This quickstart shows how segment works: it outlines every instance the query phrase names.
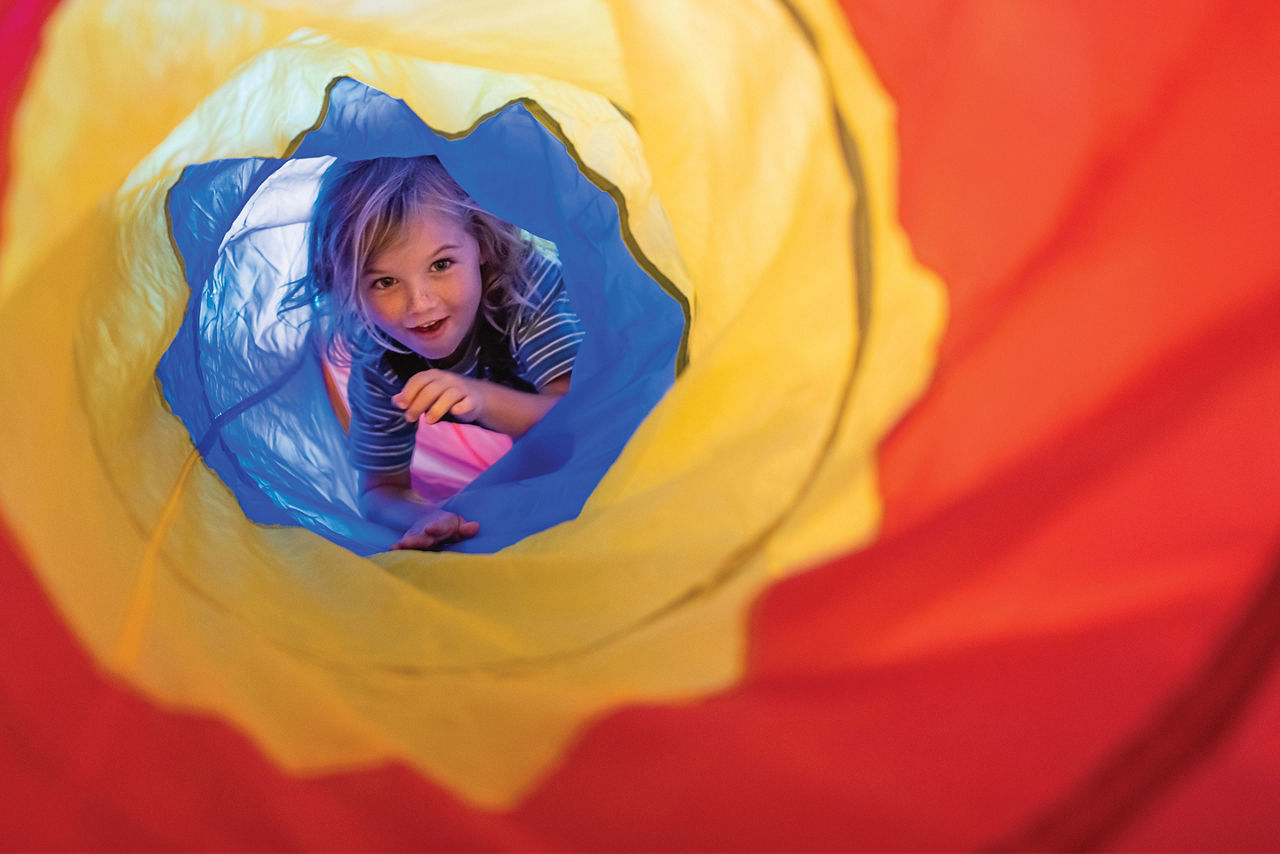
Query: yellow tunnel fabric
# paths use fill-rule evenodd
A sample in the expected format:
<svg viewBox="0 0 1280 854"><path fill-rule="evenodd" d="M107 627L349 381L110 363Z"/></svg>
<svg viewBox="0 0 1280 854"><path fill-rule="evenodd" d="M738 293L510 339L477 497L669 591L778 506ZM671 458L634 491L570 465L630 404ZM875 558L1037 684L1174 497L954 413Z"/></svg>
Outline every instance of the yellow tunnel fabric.
<svg viewBox="0 0 1280 854"><path fill-rule="evenodd" d="M162 704L208 712L233 722L281 765L302 773L400 759L479 805L511 805L551 766L582 722L625 703L696 697L733 683L742 668L746 609L772 580L872 540L878 521L875 446L927 382L945 311L940 285L915 263L894 218L893 111L832 5L821 2L423 2L354 9L344 2L79 2L57 11L18 118L0 268L0 405L8 418L0 462L6 472L41 464L36 481L0 478L2 511L69 626L104 667ZM165 404L154 371L181 321L189 290L166 221L166 195L188 165L229 157L283 157L321 117L329 84L347 76L403 100L435 131L456 135L516 99L534 104L590 176L617 194L629 240L689 302L687 366L575 518L492 555L391 553L362 558L306 530L250 523Z"/></svg>

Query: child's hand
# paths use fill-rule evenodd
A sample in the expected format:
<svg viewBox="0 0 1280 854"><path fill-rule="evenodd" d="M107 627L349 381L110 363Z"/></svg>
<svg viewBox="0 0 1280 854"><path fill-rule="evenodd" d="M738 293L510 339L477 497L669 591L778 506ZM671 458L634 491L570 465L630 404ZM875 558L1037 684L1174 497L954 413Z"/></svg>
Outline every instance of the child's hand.
<svg viewBox="0 0 1280 854"><path fill-rule="evenodd" d="M457 514L438 509L434 509L411 526L391 550L435 550L444 545L458 542L475 536L479 526L478 522L465 520Z"/></svg>
<svg viewBox="0 0 1280 854"><path fill-rule="evenodd" d="M441 369L431 369L413 375L400 392L391 398L393 403L404 410L406 421L414 422L425 415L428 423L436 423L447 414L451 414L460 421L475 422L483 416L483 383Z"/></svg>

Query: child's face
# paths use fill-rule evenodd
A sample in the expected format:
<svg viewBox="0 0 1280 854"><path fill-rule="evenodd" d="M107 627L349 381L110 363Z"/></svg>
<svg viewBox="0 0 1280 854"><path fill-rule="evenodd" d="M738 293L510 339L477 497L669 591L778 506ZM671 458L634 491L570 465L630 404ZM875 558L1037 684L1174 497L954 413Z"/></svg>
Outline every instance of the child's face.
<svg viewBox="0 0 1280 854"><path fill-rule="evenodd" d="M397 240L383 251L369 258L358 282L369 317L382 332L409 349L433 361L448 363L458 356L475 323L482 294L479 249L476 241L458 220L431 211L417 213L406 221Z"/></svg>

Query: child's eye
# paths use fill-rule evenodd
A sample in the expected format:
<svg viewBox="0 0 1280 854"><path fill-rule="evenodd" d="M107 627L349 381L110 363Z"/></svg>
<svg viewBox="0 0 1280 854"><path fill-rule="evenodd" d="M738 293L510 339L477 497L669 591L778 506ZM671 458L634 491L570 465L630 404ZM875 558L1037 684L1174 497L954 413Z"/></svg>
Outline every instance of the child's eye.
<svg viewBox="0 0 1280 854"><path fill-rule="evenodd" d="M453 259L449 258L440 258L432 263L430 269L434 272L442 272L450 268L454 263Z"/></svg>
<svg viewBox="0 0 1280 854"><path fill-rule="evenodd" d="M391 277L382 277L372 281L370 284L371 289L379 290L388 288L395 284L395 279Z"/></svg>

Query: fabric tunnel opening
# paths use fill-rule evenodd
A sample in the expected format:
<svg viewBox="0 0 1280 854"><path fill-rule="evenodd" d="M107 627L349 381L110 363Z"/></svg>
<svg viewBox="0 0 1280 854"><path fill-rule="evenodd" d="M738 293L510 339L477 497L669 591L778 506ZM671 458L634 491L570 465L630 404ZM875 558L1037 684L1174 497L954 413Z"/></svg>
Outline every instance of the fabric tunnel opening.
<svg viewBox="0 0 1280 854"><path fill-rule="evenodd" d="M478 537L450 548L471 552L495 552L531 534L575 517L633 432L674 381L688 314L651 263L642 266L628 243L620 194L611 194L585 175L570 146L538 117L536 103L514 102L481 120L466 133L450 137L434 132L403 102L348 77L332 84L322 121L284 158L229 159L189 166L170 193L168 205L172 236L192 291L181 327L156 369L166 400L190 433L203 459L231 489L248 519L264 525L300 525L362 555L383 551L399 533L362 518L357 506L357 476L349 456L343 422L345 371L323 358L320 311L315 305L285 306L287 286L306 272L306 233L320 178L333 161L432 154L481 206L553 246L562 265L565 286L585 332L574 369L572 388L544 419L516 442L473 425L420 425L413 466L414 485L424 496L482 524Z"/></svg>

